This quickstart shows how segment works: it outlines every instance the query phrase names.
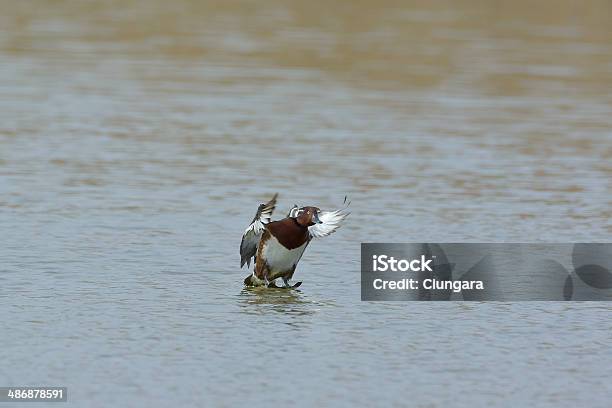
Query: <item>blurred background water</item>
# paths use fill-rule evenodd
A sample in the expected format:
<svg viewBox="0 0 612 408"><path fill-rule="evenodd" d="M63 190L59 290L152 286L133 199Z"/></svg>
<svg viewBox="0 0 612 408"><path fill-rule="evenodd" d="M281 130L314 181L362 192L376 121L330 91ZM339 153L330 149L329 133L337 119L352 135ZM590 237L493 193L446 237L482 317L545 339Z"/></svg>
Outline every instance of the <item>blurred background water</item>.
<svg viewBox="0 0 612 408"><path fill-rule="evenodd" d="M331 1L1 1L0 25L0 385L68 385L70 406L193 406L278 405L455 406L608 406L612 395L612 307L605 303L369 303L359 301L359 243L364 242L609 242L612 231L612 7L609 1ZM279 191L281 216L294 204L338 207L348 193L354 214L335 236L311 244L295 275L304 282L300 292L264 293L243 291L238 249L241 234L260 203Z"/></svg>

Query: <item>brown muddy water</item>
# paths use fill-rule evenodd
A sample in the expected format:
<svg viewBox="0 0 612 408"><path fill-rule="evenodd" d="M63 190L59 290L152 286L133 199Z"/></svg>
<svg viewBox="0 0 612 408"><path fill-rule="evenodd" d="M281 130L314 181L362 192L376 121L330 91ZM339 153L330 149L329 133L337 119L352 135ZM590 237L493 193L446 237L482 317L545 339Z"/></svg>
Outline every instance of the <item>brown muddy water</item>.
<svg viewBox="0 0 612 408"><path fill-rule="evenodd" d="M68 386L70 407L330 405L393 406L608 406L612 396L612 307L605 303L371 303L359 301L359 243L364 242L609 242L612 230L612 5L607 1L568 2L431 1L273 2L127 1L0 1L0 386L48 385ZM295 203L334 208L349 194L353 213L339 233L310 245L295 275L304 282L299 293L243 291L238 249L241 234L260 202L280 192L279 215Z"/></svg>

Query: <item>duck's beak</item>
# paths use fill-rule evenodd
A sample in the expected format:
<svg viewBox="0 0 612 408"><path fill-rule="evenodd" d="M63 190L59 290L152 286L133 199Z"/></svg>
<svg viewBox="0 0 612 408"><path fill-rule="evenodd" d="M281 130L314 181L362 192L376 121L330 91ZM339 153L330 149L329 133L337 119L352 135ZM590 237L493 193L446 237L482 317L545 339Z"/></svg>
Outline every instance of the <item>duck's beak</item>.
<svg viewBox="0 0 612 408"><path fill-rule="evenodd" d="M320 224L323 222L319 219L318 212L314 212L313 218L313 222L316 224Z"/></svg>

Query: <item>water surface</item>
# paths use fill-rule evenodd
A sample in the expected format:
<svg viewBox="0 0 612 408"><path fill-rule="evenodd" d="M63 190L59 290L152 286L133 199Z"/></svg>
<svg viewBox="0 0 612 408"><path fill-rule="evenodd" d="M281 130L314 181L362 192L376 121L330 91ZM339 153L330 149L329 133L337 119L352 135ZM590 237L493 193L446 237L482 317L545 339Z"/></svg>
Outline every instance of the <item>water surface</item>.
<svg viewBox="0 0 612 408"><path fill-rule="evenodd" d="M403 406L608 406L612 393L611 307L604 303L368 303L359 301L359 243L364 242L576 242L609 241L612 230L612 8L607 1L569 2L347 2L154 2L3 2L0 18L0 273L0 385L68 385L70 406L113 406L358 405ZM295 277L304 282L299 293L244 291L238 253L240 236L258 206L275 192L280 192L279 216L296 203L327 208L340 205L346 193L353 200L351 221L334 236L309 246Z"/></svg>

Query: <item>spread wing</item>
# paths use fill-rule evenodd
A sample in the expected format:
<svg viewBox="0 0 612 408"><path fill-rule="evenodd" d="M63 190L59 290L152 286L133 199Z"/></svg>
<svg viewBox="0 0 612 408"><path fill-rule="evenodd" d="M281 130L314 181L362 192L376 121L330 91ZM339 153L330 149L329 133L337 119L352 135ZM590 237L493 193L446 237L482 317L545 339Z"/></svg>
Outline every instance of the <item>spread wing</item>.
<svg viewBox="0 0 612 408"><path fill-rule="evenodd" d="M256 254L258 244L264 229L264 225L270 222L272 213L275 207L278 194L275 194L271 200L264 204L259 205L256 215L251 223L246 229L243 235L240 247L241 263L241 269L246 263L249 268L252 259Z"/></svg>
<svg viewBox="0 0 612 408"><path fill-rule="evenodd" d="M345 203L344 207L338 210L332 211L321 211L318 216L321 223L313 225L308 228L311 238L319 238L327 236L333 233L339 228L346 217L351 213L346 210L351 202L347 202L346 196L344 202Z"/></svg>

